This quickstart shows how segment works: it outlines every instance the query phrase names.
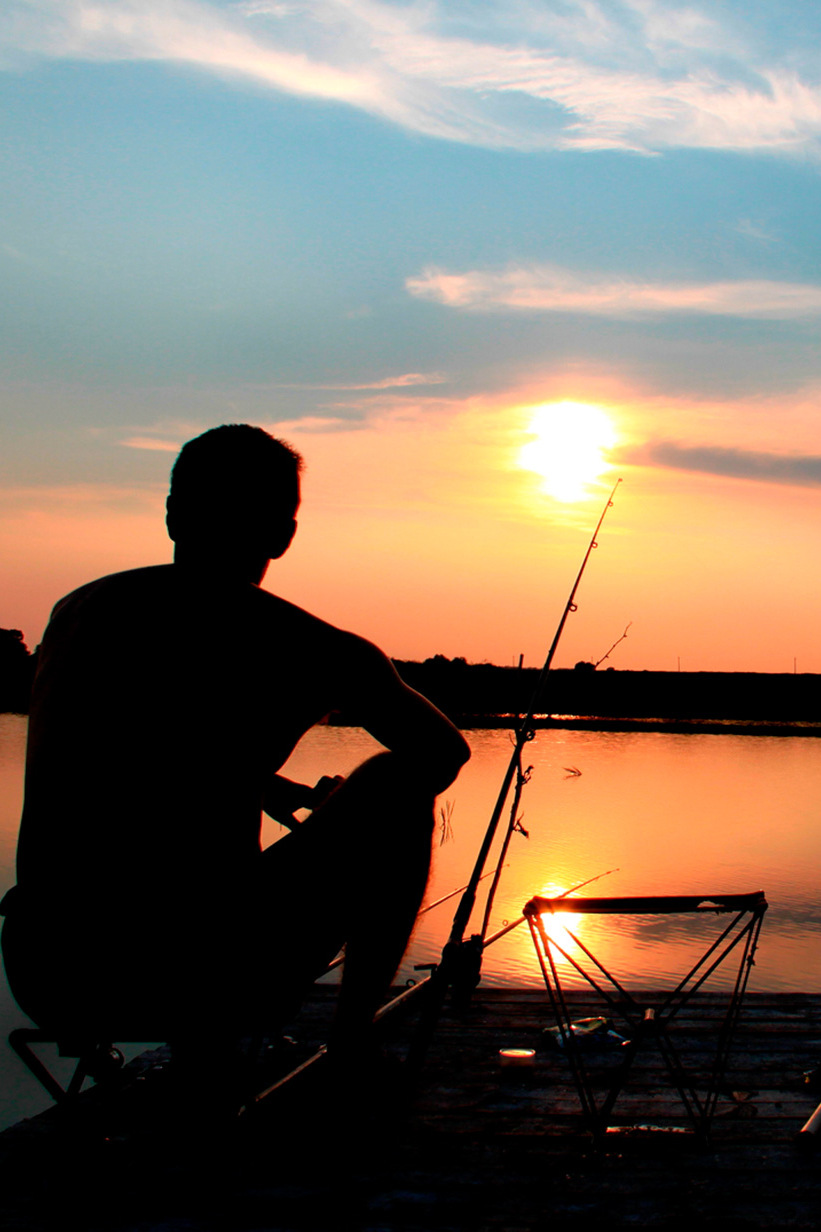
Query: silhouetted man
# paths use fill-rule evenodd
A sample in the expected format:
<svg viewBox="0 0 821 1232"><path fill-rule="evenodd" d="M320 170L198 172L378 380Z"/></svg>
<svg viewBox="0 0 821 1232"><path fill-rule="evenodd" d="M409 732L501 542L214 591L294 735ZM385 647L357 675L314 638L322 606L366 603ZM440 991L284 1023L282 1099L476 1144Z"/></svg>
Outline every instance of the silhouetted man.
<svg viewBox="0 0 821 1232"><path fill-rule="evenodd" d="M348 946L333 1042L339 1052L361 1047L407 942L427 880L434 797L451 783L470 751L460 733L432 704L404 684L378 648L259 588L269 563L286 552L296 529L301 458L286 445L255 426L229 425L207 432L184 446L173 469L166 524L175 545L174 563L111 575L88 584L57 603L43 640L31 708L25 799L18 851L18 886L10 897L3 941L7 968L16 998L37 1023L67 1033L154 1038L207 1034L225 1037L281 1023L342 943ZM340 786L325 780L313 790L276 774L304 733L330 711L343 709L388 749L363 764ZM309 819L264 853L260 850L261 812L286 820L300 807L315 807Z"/></svg>

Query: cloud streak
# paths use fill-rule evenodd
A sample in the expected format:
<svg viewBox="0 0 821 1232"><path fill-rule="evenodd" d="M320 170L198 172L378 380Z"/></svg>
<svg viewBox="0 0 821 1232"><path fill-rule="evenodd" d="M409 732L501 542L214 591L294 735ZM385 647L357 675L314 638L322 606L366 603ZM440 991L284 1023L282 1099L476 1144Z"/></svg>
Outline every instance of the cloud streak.
<svg viewBox="0 0 821 1232"><path fill-rule="evenodd" d="M623 318L676 314L698 314L788 320L817 315L821 310L821 286L769 280L748 280L705 282L651 282L583 276L557 266L542 265L493 271L474 270L455 274L431 267L405 281L410 295L457 309L475 312L511 311L522 312L559 312Z"/></svg>
<svg viewBox="0 0 821 1232"><path fill-rule="evenodd" d="M669 441L656 441L634 449L620 451L620 461L734 478L805 487L821 486L821 455L791 455L711 446L686 446Z"/></svg>
<svg viewBox="0 0 821 1232"><path fill-rule="evenodd" d="M443 373L407 373L373 382L353 383L328 382L324 383L277 383L272 387L280 389L298 389L328 391L377 391L441 384L448 380Z"/></svg>
<svg viewBox="0 0 821 1232"><path fill-rule="evenodd" d="M183 442L176 443L165 439L143 436L134 436L123 440L121 444L123 447L154 452L163 452L178 453Z"/></svg>
<svg viewBox="0 0 821 1232"><path fill-rule="evenodd" d="M816 150L821 132L821 74L807 51L807 34L772 12L774 32L742 15L734 22L731 8L685 7L662 0L570 0L553 12L538 4L500 0L473 9L440 0L394 5L381 0L262 0L224 5L196 0L7 0L0 22L6 64L14 68L41 58L172 61L288 94L346 104L426 136L493 147L521 149L624 149L651 152L677 147L778 151Z"/></svg>

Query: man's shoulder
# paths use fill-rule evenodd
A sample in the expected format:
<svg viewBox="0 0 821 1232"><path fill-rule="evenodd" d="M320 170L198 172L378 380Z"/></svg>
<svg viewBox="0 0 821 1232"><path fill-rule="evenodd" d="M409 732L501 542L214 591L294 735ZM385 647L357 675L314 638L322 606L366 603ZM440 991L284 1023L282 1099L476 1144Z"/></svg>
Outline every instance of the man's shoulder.
<svg viewBox="0 0 821 1232"><path fill-rule="evenodd" d="M109 574L86 583L64 596L56 603L52 613L52 618L96 602L127 600L139 594L153 594L171 585L173 570L172 565L156 565Z"/></svg>
<svg viewBox="0 0 821 1232"><path fill-rule="evenodd" d="M365 638L319 617L305 609L271 592L256 588L256 604L261 619L276 625L281 630L306 641L327 646L329 650L348 655L367 655L369 651L378 654L377 648Z"/></svg>

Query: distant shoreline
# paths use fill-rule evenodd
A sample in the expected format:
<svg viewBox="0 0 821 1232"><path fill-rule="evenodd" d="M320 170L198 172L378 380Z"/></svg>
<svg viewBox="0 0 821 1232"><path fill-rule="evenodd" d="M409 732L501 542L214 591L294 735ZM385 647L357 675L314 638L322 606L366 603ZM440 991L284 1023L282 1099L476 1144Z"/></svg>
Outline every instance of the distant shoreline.
<svg viewBox="0 0 821 1232"><path fill-rule="evenodd" d="M582 731L686 734L821 737L821 674L777 673L664 672L600 669L587 662L552 671L534 701L541 669L467 663L464 659L436 655L422 662L394 660L397 671L406 683L434 702L459 728L516 728L520 715L536 710L535 727ZM22 652L15 635L8 640L18 668L0 671L0 712L25 714L34 657ZM335 726L359 726L357 714L334 714L329 721Z"/></svg>
<svg viewBox="0 0 821 1232"><path fill-rule="evenodd" d="M396 667L403 679L442 709L457 725L467 728L517 726L516 715L525 715L532 706L538 716L533 726L571 730L814 737L821 736L821 676L814 674L671 672L596 669L592 663L579 662L574 669L554 669L534 702L541 672L537 669L478 664L437 656L422 663L396 661Z"/></svg>
<svg viewBox="0 0 821 1232"><path fill-rule="evenodd" d="M618 718L595 716L541 716L533 720L534 730L552 729L605 732L635 732L681 734L739 735L775 737L821 737L821 723L749 721L739 720L640 718ZM516 716L460 716L457 725L467 730L485 728L513 728L516 723Z"/></svg>
<svg viewBox="0 0 821 1232"><path fill-rule="evenodd" d="M733 735L740 736L821 738L821 723L700 719L620 718L584 715L537 716L531 725L537 730L560 730L621 733L658 733L692 735ZM492 714L473 714L467 715L451 714L452 721L462 730L514 730L521 720L518 715ZM330 725L339 727L358 726L357 722L333 715L329 720Z"/></svg>

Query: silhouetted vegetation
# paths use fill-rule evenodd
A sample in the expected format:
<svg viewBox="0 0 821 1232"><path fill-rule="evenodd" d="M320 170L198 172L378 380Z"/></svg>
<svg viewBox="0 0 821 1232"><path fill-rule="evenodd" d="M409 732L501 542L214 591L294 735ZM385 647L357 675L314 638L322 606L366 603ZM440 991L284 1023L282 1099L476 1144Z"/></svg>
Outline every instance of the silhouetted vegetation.
<svg viewBox="0 0 821 1232"><path fill-rule="evenodd" d="M782 723L789 722L821 722L821 677L813 674L790 674L622 671L610 667L597 671L593 663L581 661L572 669L556 669L550 673L544 693L535 706L536 714L616 719L715 720ZM539 669L467 663L462 657L450 660L438 654L423 662L395 661L396 668L405 681L424 694L456 722L466 726L480 726L482 719L526 712L539 677Z"/></svg>
<svg viewBox="0 0 821 1232"><path fill-rule="evenodd" d="M821 724L821 675L795 674L623 671L610 667L598 670L593 662L578 661L572 669L555 669L550 673L546 687L535 708L538 716L577 716L583 719L630 720L769 722L775 724L802 722ZM527 712L540 669L501 666L487 663L469 664L463 656L450 659L438 653L422 662L394 660L397 671L407 683L431 699L452 720L463 727L494 725L501 716L515 716ZM29 653L20 630L0 629L0 711L26 712L37 655ZM357 725L357 715L333 715L333 723Z"/></svg>
<svg viewBox="0 0 821 1232"><path fill-rule="evenodd" d="M27 713L36 656L30 653L27 647L21 629L0 629L0 711L22 713Z"/></svg>

